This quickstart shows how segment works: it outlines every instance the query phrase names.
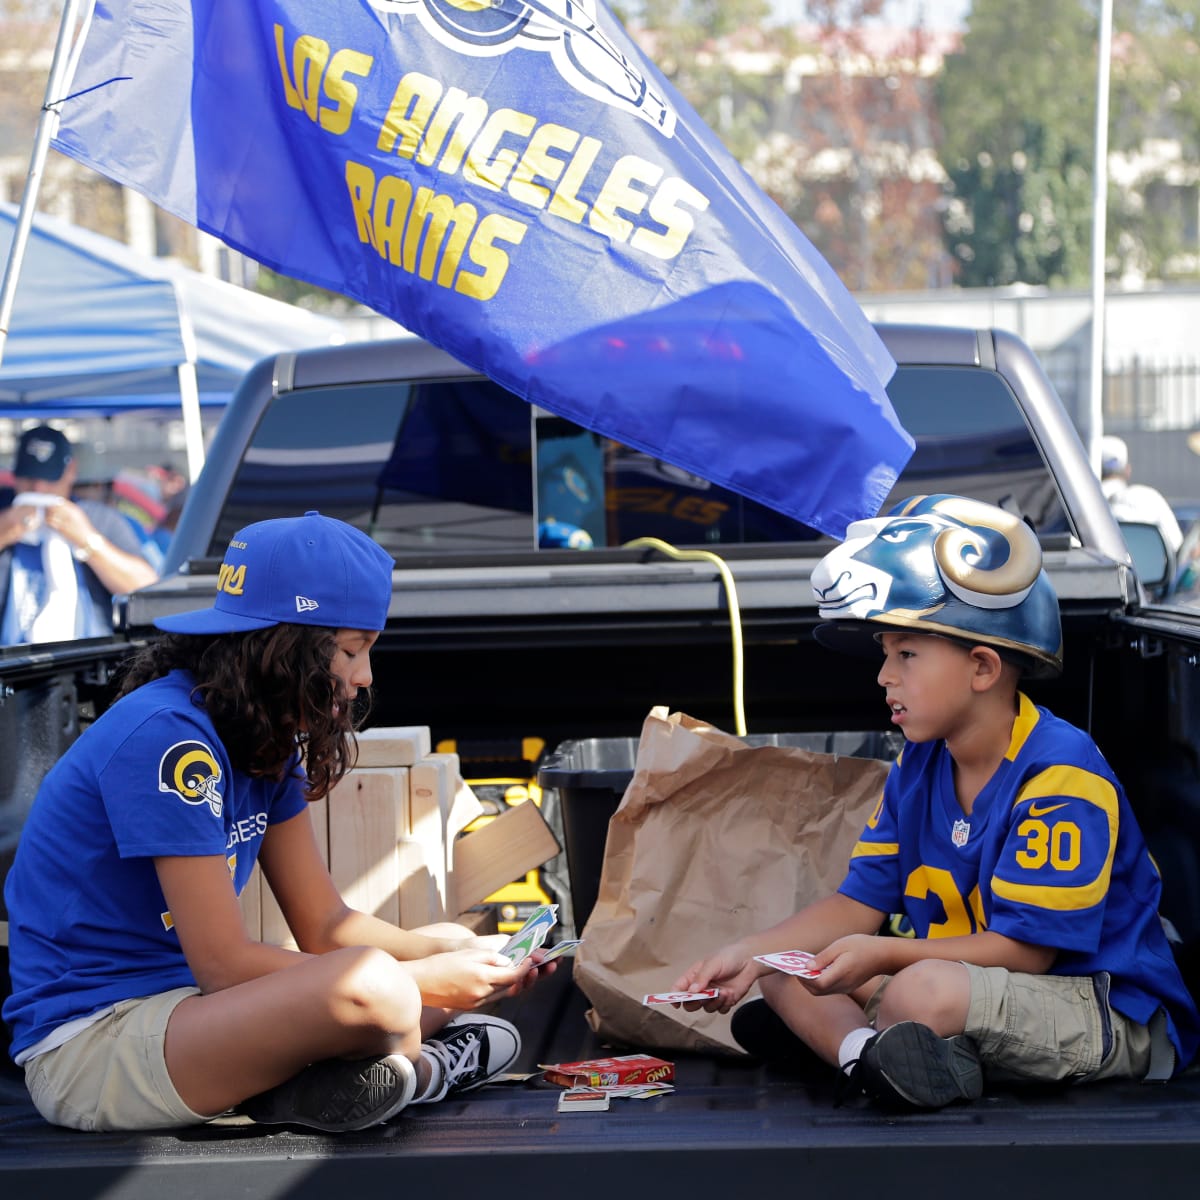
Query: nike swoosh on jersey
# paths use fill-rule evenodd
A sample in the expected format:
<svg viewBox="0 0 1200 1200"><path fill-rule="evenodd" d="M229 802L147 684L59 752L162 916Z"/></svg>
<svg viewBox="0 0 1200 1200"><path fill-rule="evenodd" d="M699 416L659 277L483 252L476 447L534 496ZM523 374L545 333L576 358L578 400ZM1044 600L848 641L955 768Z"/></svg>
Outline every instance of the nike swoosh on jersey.
<svg viewBox="0 0 1200 1200"><path fill-rule="evenodd" d="M1028 815L1034 817L1038 817L1046 815L1067 806L1067 801L1039 807L1036 803L1030 805Z"/></svg>

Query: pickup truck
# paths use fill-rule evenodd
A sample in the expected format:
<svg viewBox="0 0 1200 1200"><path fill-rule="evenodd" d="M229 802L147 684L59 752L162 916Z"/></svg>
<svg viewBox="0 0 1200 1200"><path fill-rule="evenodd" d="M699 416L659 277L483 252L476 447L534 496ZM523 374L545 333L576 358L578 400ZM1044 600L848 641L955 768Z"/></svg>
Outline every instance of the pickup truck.
<svg viewBox="0 0 1200 1200"><path fill-rule="evenodd" d="M815 532L689 475L544 414L416 338L278 355L253 367L225 413L184 511L160 582L125 599L113 639L0 651L0 856L11 852L43 771L111 697L114 666L159 615L207 602L228 536L248 521L315 508L366 528L398 560L389 623L375 651L375 725L430 725L435 741L454 739L468 775L535 738L550 749L573 739L634 739L649 708L663 704L732 731L737 707L731 656L730 599L713 560L674 558L637 537L718 552L735 576L743 642L745 720L749 734L876 731L888 728L872 665L834 657L814 640L810 571L832 543ZM1152 1186L1157 1195L1194 1195L1200 1160L1200 1072L1164 1084L991 1093L971 1107L900 1117L852 1103L836 1107L831 1093L742 1060L679 1054L674 1095L616 1103L609 1112L559 1116L548 1084L501 1085L404 1115L381 1129L336 1137L263 1129L233 1118L167 1135L83 1135L49 1127L34 1112L12 1067L0 1079L0 1188L5 1196L317 1196L380 1188L514 1196L559 1189L589 1200L629 1188L741 1195L765 1185L828 1195L1060 1196L1068 1187L1107 1196ZM893 495L960 492L1018 511L1036 529L1062 607L1066 668L1062 678L1030 685L1032 698L1092 733L1126 785L1164 876L1164 913L1179 935L1178 953L1194 988L1200 924L1200 629L1198 613L1150 601L1170 572L1164 558L1140 576L1066 413L1034 355L1018 337L992 330L880 326L898 366L888 394L918 446ZM591 1031L570 972L561 969L508 1012L524 1033L519 1069L612 1053Z"/></svg>

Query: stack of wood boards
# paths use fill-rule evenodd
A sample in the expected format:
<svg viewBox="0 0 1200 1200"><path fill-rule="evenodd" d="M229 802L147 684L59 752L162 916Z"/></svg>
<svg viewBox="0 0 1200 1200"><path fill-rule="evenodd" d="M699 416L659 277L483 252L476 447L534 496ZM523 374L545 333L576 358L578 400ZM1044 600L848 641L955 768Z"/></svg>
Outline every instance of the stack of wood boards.
<svg viewBox="0 0 1200 1200"><path fill-rule="evenodd" d="M411 929L460 915L506 884L541 865L560 851L557 841L533 802L516 806L464 837L463 832L484 810L461 774L458 754L432 751L429 727L380 727L360 733L357 764L325 799L308 806L316 835L334 882L349 906ZM273 944L296 946L277 904L257 868L240 899L250 934Z"/></svg>

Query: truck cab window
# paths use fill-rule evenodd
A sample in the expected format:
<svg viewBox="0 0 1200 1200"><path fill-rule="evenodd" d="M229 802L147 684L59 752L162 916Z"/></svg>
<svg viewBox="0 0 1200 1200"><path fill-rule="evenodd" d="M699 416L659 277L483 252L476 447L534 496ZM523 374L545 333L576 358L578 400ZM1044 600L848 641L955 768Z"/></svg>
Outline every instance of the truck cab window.
<svg viewBox="0 0 1200 1200"><path fill-rule="evenodd" d="M225 539L249 520L300 513L319 495L323 511L368 531L396 558L526 552L537 549L618 547L635 537L654 536L678 545L724 546L817 541L818 531L696 475L540 410L487 379L470 377L412 382L350 383L288 392L274 398L265 411L227 500L217 537ZM1021 514L1042 534L1066 530L1064 511L1053 479L1008 387L998 374L971 367L900 366L888 389L899 418L917 440L917 450L884 507L913 494L943 492L970 495Z"/></svg>

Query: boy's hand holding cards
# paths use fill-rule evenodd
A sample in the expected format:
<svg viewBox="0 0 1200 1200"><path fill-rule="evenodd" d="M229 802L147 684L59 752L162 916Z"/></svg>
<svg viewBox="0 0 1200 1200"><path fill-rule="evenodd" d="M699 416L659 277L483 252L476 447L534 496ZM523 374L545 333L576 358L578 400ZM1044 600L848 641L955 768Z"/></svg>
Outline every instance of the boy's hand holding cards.
<svg viewBox="0 0 1200 1200"><path fill-rule="evenodd" d="M643 1004L647 1005L668 1004L677 1004L689 1002L700 1002L718 998L720 994L720 988L710 988L696 991L682 991L651 993L644 996Z"/></svg>
<svg viewBox="0 0 1200 1200"><path fill-rule="evenodd" d="M820 977L821 970L813 968L811 964L814 957L810 952L795 950L755 956L755 961L761 962L782 972L802 978L813 979Z"/></svg>

